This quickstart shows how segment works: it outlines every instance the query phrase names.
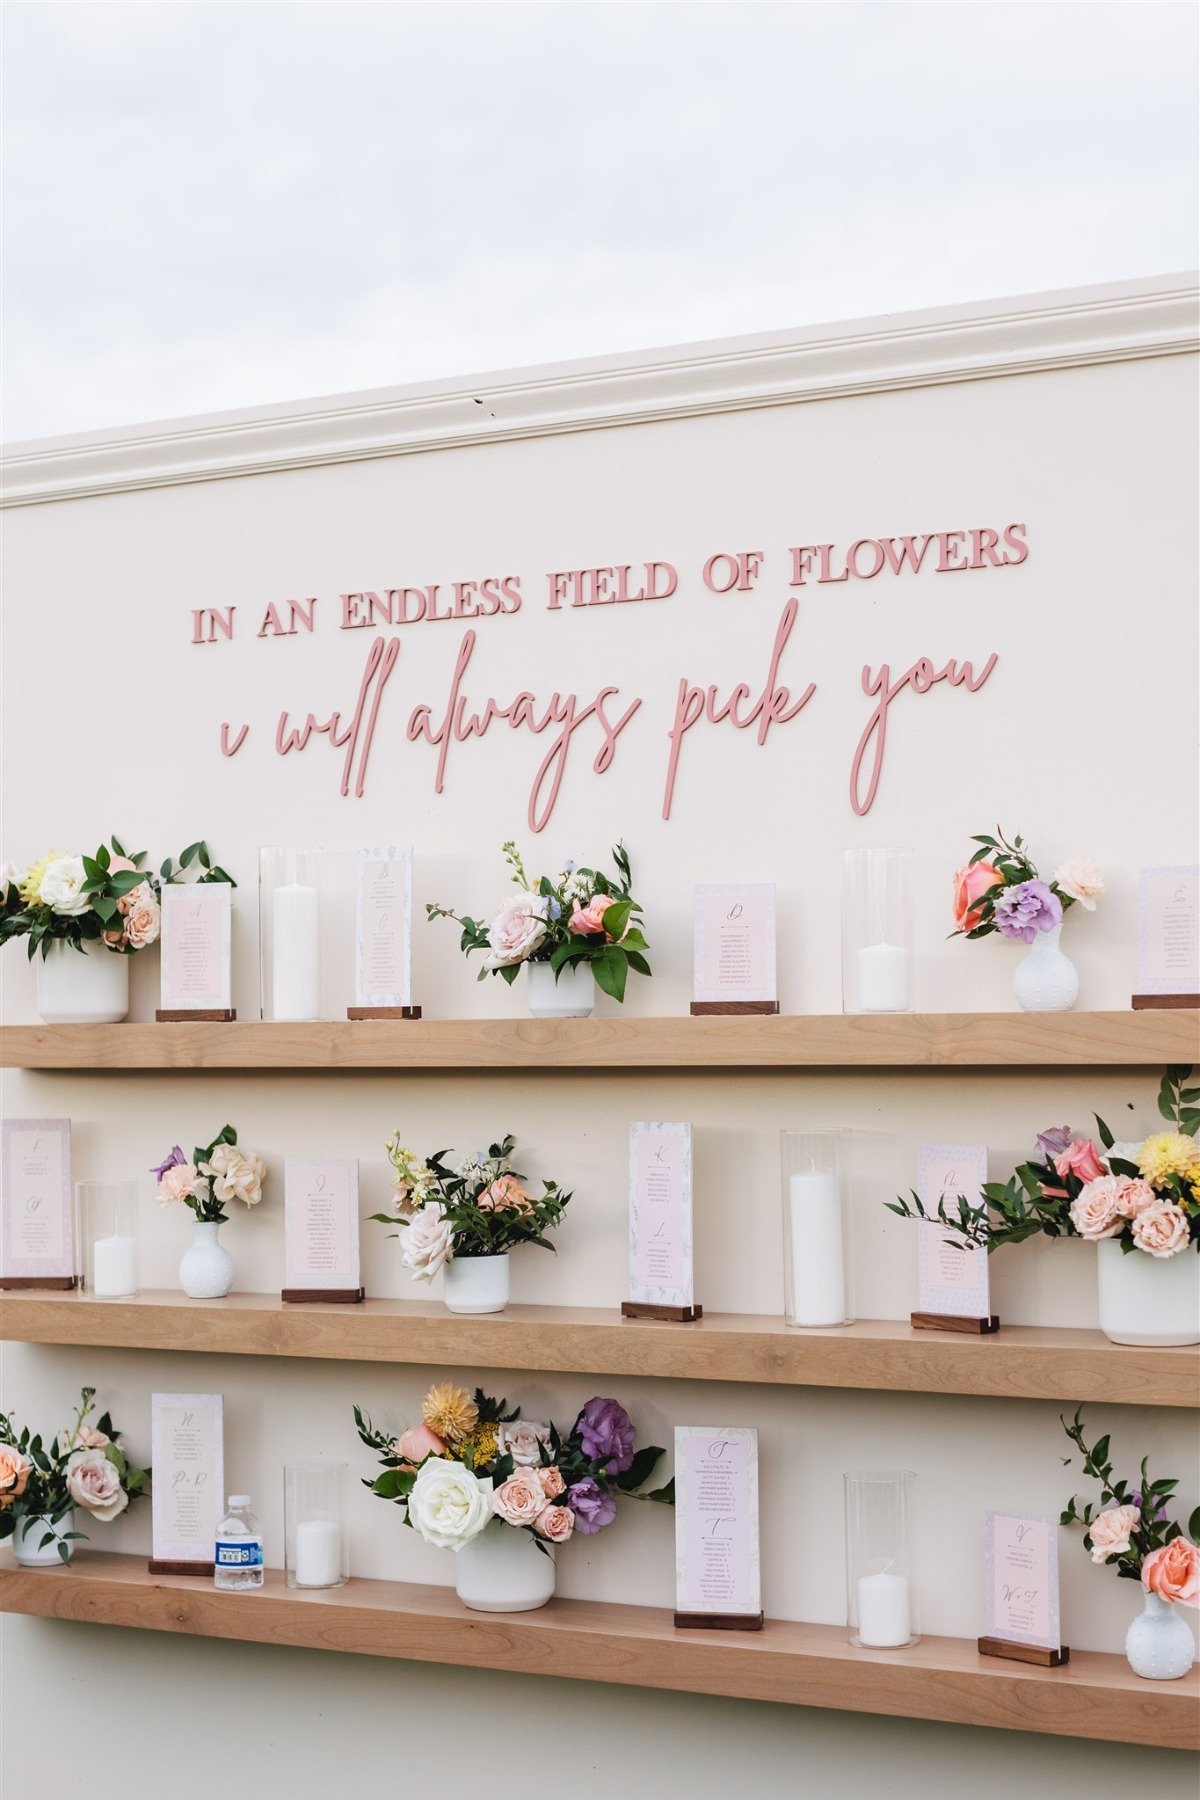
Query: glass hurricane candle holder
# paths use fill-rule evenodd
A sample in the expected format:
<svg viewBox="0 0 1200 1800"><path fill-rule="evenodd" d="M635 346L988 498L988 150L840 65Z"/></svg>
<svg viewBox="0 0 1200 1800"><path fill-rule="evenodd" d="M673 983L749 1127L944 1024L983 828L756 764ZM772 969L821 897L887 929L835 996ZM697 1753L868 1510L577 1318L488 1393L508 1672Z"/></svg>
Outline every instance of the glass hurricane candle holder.
<svg viewBox="0 0 1200 1800"><path fill-rule="evenodd" d="M850 1643L875 1649L905 1647L918 1641L912 1545L914 1474L908 1471L848 1473L844 1476L846 1535L847 1613Z"/></svg>
<svg viewBox="0 0 1200 1800"><path fill-rule="evenodd" d="M138 1185L134 1180L115 1183L83 1182L76 1184L76 1203L80 1221L80 1240L83 1246L82 1279L84 1290L99 1298L127 1298L137 1294L139 1287Z"/></svg>
<svg viewBox="0 0 1200 1800"><path fill-rule="evenodd" d="M913 1009L912 878L912 852L908 850L856 849L844 852L842 940L844 1013L903 1013Z"/></svg>
<svg viewBox="0 0 1200 1800"><path fill-rule="evenodd" d="M346 1556L343 1494L346 1463L313 1462L285 1466L285 1568L288 1587L329 1588L342 1585L346 1579Z"/></svg>
<svg viewBox="0 0 1200 1800"><path fill-rule="evenodd" d="M785 1258L785 1317L788 1325L813 1328L844 1325L853 1321L849 1132L842 1130L809 1131L785 1130L780 1134Z"/></svg>

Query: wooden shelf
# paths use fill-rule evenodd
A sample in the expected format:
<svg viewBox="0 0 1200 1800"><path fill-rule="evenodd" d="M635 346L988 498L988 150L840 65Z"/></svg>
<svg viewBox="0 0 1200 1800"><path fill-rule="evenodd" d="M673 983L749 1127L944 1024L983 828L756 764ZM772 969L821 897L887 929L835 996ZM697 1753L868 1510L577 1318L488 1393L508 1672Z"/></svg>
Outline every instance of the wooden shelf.
<svg viewBox="0 0 1200 1800"><path fill-rule="evenodd" d="M972 1641L930 1637L903 1652L854 1649L841 1628L771 1620L760 1634L674 1630L669 1611L556 1598L542 1611L504 1616L469 1613L450 1589L356 1579L333 1591L288 1590L279 1572L269 1571L262 1591L223 1593L204 1580L151 1576L140 1558L87 1552L68 1568L20 1570L6 1554L0 1579L0 1611L206 1637L593 1681L1180 1749L1200 1747L1198 1674L1170 1683L1138 1680L1122 1657L1079 1651L1063 1669L1049 1670L979 1656Z"/></svg>
<svg viewBox="0 0 1200 1800"><path fill-rule="evenodd" d="M1196 1408L1200 1403L1200 1350L1141 1349L1111 1344L1099 1332L1013 1326L987 1338L915 1331L905 1322L867 1321L828 1331L789 1331L776 1316L711 1314L689 1325L621 1318L618 1310L515 1306L498 1315L453 1315L438 1303L378 1299L356 1305L282 1304L277 1295L234 1293L222 1300L192 1301L174 1291L146 1292L131 1300L98 1300L78 1293L12 1292L0 1297L0 1335L11 1341L92 1347L345 1360L390 1364L441 1364L474 1369L529 1370L787 1385L1084 1401Z"/></svg>

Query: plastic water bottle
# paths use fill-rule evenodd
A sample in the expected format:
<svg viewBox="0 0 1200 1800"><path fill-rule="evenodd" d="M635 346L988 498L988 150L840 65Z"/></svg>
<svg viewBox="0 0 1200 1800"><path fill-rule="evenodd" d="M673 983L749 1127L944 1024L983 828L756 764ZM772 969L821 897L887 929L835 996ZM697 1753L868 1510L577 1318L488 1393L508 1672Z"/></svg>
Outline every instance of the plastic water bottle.
<svg viewBox="0 0 1200 1800"><path fill-rule="evenodd" d="M251 1496L235 1494L228 1497L228 1512L217 1527L214 1564L214 1582L218 1589L240 1591L262 1587L264 1578L262 1529L259 1520L251 1511Z"/></svg>

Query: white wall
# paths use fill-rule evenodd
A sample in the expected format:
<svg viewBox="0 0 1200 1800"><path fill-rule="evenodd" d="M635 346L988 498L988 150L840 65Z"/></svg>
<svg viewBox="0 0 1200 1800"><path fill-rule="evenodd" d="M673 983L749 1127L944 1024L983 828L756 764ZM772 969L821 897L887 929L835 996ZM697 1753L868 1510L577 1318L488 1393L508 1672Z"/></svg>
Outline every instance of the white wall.
<svg viewBox="0 0 1200 1800"><path fill-rule="evenodd" d="M884 374L848 396L19 506L6 520L4 855L17 861L112 830L161 856L202 833L242 883L236 918L236 1000L243 1017L256 1011L255 886L259 843L414 841L417 895L487 912L503 894L498 843L516 834L534 862L597 858L621 834L633 855L657 972L628 1001L640 1013L684 1011L690 992L690 886L701 878L772 878L779 884L781 997L786 1011L838 1010L839 856L849 844L909 842L918 854L918 1003L929 1010L1010 1007L1013 949L946 942L949 875L974 830L1021 829L1047 864L1068 853L1094 856L1111 881L1100 912L1067 921L1085 1007L1124 1006L1135 983L1137 867L1193 860L1195 375L1191 358L1167 355L888 389ZM301 1797L456 1768L482 1775L494 1735L517 1731L600 1778L639 1769L661 1789L726 1792L729 1766L704 1754L696 1725L717 1729L765 1796L795 1792L799 1751L821 1795L958 1793L966 1770L977 1793L1088 1791L1185 1793L1182 1759L1154 1753L263 1650L6 1621L6 1770L16 1793L33 1782L41 1745L66 1717L81 1744L123 1727L182 1800L288 1789ZM554 1173L577 1190L555 1261L531 1251L516 1261L516 1298L605 1305L624 1292L625 1126L635 1116L692 1118L697 1127L697 1293L713 1310L779 1310L777 1129L802 1122L852 1123L881 1133L885 1192L908 1185L920 1140L989 1141L994 1174L1006 1175L1041 1126L1105 1112L1124 1137L1153 1122L1152 1074L572 1075L522 1077L5 1075L7 1111L72 1115L79 1174L110 1179L145 1171L170 1143L204 1140L228 1117L271 1164L271 1205L225 1230L245 1289L280 1285L282 1157L309 1151L358 1154L368 1203L387 1191L382 1141L395 1125L422 1150L515 1130L532 1173ZM980 1630L981 1518L986 1504L1055 1511L1072 1487L1055 1405L1036 1403L602 1380L658 1443L679 1423L743 1419L761 1431L765 1603L780 1617L842 1617L840 1474L849 1467L910 1465L923 1483L923 1627L968 1636ZM462 625L426 623L404 632L361 801L338 797L341 756L320 743L282 760L270 750L276 712L352 708L369 633L336 631L338 593L516 572L530 598L518 617L480 621L471 697L615 684L644 703L602 779L587 769L596 739L579 741L550 827L532 840L524 822L528 784L546 746L495 725L485 744L452 747L444 797L432 793L433 752L404 738L412 706L444 699ZM226 1397L229 1480L256 1493L278 1553L283 1461L314 1449L368 1470L349 1417L352 1401L397 1424L409 1420L430 1371L6 1347L3 1401L50 1426L82 1380L94 1382L143 1453L153 1388L220 1387ZM684 744L673 819L658 816L676 682L761 683L788 587L790 544L1024 521L1031 553L1021 567L806 588L782 679L819 688L807 711L756 748L752 733L698 725ZM897 699L876 807L857 819L846 800L850 757L867 712L860 665L1000 655L985 688ZM670 1518L634 1508L620 1529L561 1558L563 1593L670 1604ZM1095 1324L1091 1255L1083 1245L1026 1245L993 1264L999 1311L1011 1321ZM542 607L544 570L651 558L677 564L680 591L662 604L549 615ZM415 988L428 1016L523 1016L522 990L476 983L449 927L416 925ZM866 1192L856 1222L860 1313L903 1318L913 1301L911 1238ZM1136 1596L1064 1541L1064 1632L1074 1646L1118 1649ZM445 1583L446 1564L361 1491L351 1511L355 1572ZM1092 1407L1126 1462L1147 1453L1195 1505L1193 1434L1184 1414ZM192 647L190 609L235 604L250 634L268 602L320 595L314 636ZM531 1412L569 1418L594 1387L582 1378L511 1375L495 1384ZM698 569L715 549L764 551L757 591L721 599L703 591ZM171 1286L187 1222L158 1210L145 1182L146 1278ZM1060 314L1108 322L1114 357L1126 357L1118 302L1101 294L1062 305L1046 359L1067 361ZM380 1227L366 1226L365 1271L371 1293L408 1292ZM6 1018L33 1017L33 990L19 950L5 955ZM177 1757L182 1706L214 1725L219 1755ZM157 956L135 964L135 1016L153 1017ZM216 751L219 720L251 721L248 744L229 761ZM145 1516L116 1526L105 1543L144 1550Z"/></svg>

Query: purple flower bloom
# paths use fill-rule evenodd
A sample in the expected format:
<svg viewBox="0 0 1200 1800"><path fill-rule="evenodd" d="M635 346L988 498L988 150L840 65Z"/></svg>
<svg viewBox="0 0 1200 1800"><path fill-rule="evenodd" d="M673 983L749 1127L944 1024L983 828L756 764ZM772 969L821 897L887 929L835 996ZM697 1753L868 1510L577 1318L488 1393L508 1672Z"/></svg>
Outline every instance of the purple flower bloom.
<svg viewBox="0 0 1200 1800"><path fill-rule="evenodd" d="M184 1164L187 1160L180 1146L175 1145L166 1159L151 1171L155 1175L156 1181L160 1182L165 1174L170 1168Z"/></svg>
<svg viewBox="0 0 1200 1800"><path fill-rule="evenodd" d="M1072 1130L1068 1127L1049 1128L1037 1134L1036 1144L1043 1161L1050 1162L1068 1148L1072 1141Z"/></svg>
<svg viewBox="0 0 1200 1800"><path fill-rule="evenodd" d="M561 918L562 910L560 903L556 900L551 898L548 905L548 914L551 921L556 922Z"/></svg>
<svg viewBox="0 0 1200 1800"><path fill-rule="evenodd" d="M606 1474L624 1473L632 1465L635 1436L634 1427L627 1413L615 1400L595 1397L589 1401L580 1414L575 1427L584 1455L591 1461L600 1462Z"/></svg>
<svg viewBox="0 0 1200 1800"><path fill-rule="evenodd" d="M617 1499L591 1477L587 1477L568 1490L567 1501L575 1517L575 1530L584 1535L593 1535L614 1521L617 1511Z"/></svg>
<svg viewBox="0 0 1200 1800"><path fill-rule="evenodd" d="M1004 889L994 902L993 915L997 928L1007 938L1020 939L1031 946L1039 933L1051 930L1061 923L1063 915L1062 903L1045 882L1030 880Z"/></svg>

